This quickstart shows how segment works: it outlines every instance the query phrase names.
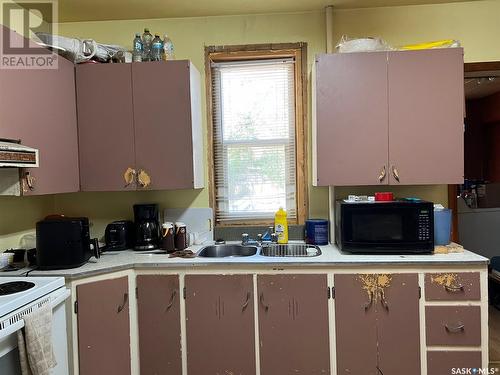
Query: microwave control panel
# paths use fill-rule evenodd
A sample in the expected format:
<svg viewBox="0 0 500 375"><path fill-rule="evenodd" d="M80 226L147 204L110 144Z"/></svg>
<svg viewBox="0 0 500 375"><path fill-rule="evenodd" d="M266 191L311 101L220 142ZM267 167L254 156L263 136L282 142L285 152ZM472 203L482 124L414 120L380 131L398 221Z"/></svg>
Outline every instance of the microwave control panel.
<svg viewBox="0 0 500 375"><path fill-rule="evenodd" d="M431 227L430 229L431 223L430 218L428 210L423 210L419 212L418 223L418 239L422 241L426 241L430 240L431 232Z"/></svg>

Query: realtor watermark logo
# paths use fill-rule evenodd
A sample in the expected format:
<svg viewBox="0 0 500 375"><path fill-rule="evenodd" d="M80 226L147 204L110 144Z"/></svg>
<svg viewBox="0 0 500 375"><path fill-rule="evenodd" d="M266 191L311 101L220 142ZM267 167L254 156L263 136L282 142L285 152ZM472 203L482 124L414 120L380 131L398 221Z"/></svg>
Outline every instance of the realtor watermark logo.
<svg viewBox="0 0 500 375"><path fill-rule="evenodd" d="M0 4L2 24L6 27L2 29L2 36L0 52L0 69L57 69L57 56L51 51L36 44L32 39L37 40L36 33L41 32L54 35L57 34L55 29L57 24L57 2L49 0L38 1L36 0L25 1L21 0L0 0Z"/></svg>
<svg viewBox="0 0 500 375"><path fill-rule="evenodd" d="M500 374L499 368L452 368L451 370L451 374L454 375L491 375Z"/></svg>

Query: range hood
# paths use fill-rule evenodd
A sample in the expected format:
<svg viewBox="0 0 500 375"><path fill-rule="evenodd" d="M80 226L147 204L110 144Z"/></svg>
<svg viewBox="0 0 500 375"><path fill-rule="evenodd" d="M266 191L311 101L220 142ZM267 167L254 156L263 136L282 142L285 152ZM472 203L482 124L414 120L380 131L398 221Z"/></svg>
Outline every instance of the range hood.
<svg viewBox="0 0 500 375"><path fill-rule="evenodd" d="M4 139L0 139L0 167L19 168L33 168L39 166L39 154L38 150L21 144L17 141L6 140Z"/></svg>

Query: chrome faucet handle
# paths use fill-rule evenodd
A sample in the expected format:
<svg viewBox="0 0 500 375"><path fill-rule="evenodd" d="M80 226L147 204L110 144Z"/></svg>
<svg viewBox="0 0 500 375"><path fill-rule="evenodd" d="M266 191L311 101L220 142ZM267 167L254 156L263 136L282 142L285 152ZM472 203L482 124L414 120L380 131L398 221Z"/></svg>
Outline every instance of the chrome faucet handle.
<svg viewBox="0 0 500 375"><path fill-rule="evenodd" d="M247 245L249 241L249 237L248 233L242 233L242 242L241 240L242 245Z"/></svg>
<svg viewBox="0 0 500 375"><path fill-rule="evenodd" d="M257 241L259 245L260 246L261 246L263 242L262 235L263 234L257 234Z"/></svg>
<svg viewBox="0 0 500 375"><path fill-rule="evenodd" d="M271 233L271 243L277 243L278 241L278 237L276 233Z"/></svg>

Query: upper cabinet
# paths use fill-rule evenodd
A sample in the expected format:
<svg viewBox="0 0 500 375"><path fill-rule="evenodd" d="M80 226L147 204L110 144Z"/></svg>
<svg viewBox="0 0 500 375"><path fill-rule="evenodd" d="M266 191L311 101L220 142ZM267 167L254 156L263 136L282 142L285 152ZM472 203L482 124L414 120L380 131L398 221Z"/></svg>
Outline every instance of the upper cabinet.
<svg viewBox="0 0 500 375"><path fill-rule="evenodd" d="M25 177L22 186L24 195L36 195L58 193L75 192L79 190L78 158L78 146L74 70L73 63L57 55L57 69L0 69L0 138L19 139L25 145L39 149L40 154L40 167L27 169L31 182L29 187ZM22 43L20 35L0 25L2 34L9 31L12 37Z"/></svg>
<svg viewBox="0 0 500 375"><path fill-rule="evenodd" d="M365 185L454 184L463 182L463 122L464 104L463 81L463 50L459 48L413 51L402 51L332 54L321 55L317 57L315 69L315 109L316 127L313 132L315 174L312 182L317 186L340 185Z"/></svg>
<svg viewBox="0 0 500 375"><path fill-rule="evenodd" d="M133 169L135 164L133 109L131 75L131 64L86 64L77 66L76 72L78 107L78 125L80 164L81 187L82 191L108 191L131 190L135 189L135 184L124 182L124 176L128 168Z"/></svg>
<svg viewBox="0 0 500 375"><path fill-rule="evenodd" d="M455 48L434 50L389 52L388 87L389 123L389 184L432 184L436 183L451 184L463 183L464 173L464 85L463 50Z"/></svg>
<svg viewBox="0 0 500 375"><path fill-rule="evenodd" d="M200 74L188 60L177 61L140 63L134 64L80 65L76 69L78 114L78 128L80 147L80 174L82 191L156 190L202 188L204 183L204 172L203 168L200 89Z"/></svg>

